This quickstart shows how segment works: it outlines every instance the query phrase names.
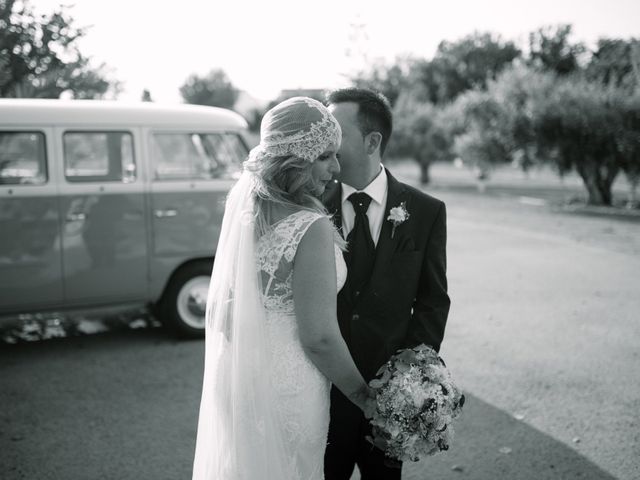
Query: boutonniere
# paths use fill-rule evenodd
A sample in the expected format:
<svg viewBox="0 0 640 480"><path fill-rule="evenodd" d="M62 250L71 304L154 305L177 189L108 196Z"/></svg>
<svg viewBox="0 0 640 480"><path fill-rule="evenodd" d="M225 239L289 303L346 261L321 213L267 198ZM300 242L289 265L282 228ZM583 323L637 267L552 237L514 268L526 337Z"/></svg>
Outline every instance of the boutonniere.
<svg viewBox="0 0 640 480"><path fill-rule="evenodd" d="M409 219L410 215L406 209L406 202L402 201L400 205L395 207L391 208L387 220L392 222L393 226L391 236L393 239L396 227L400 225Z"/></svg>

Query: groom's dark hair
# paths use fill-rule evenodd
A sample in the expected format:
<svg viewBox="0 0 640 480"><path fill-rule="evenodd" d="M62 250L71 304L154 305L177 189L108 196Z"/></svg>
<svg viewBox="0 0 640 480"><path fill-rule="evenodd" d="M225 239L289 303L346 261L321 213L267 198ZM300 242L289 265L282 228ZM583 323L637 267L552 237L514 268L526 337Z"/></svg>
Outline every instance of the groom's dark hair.
<svg viewBox="0 0 640 480"><path fill-rule="evenodd" d="M391 106L388 100L383 94L370 89L354 87L350 87L332 91L327 96L327 104L335 104L348 102L352 102L358 105L358 111L357 118L360 130L364 136L372 132L378 132L382 135L380 150L381 155L383 155L392 132L393 127Z"/></svg>

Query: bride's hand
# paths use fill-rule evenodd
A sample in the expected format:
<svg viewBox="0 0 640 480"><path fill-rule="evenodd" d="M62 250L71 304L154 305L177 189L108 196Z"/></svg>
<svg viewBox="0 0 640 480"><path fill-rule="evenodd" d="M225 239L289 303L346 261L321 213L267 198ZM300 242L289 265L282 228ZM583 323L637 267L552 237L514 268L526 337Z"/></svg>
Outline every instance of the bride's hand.
<svg viewBox="0 0 640 480"><path fill-rule="evenodd" d="M376 395L374 390L368 386L367 386L362 389L358 391L352 400L363 412L364 416L368 419L372 418L376 410Z"/></svg>

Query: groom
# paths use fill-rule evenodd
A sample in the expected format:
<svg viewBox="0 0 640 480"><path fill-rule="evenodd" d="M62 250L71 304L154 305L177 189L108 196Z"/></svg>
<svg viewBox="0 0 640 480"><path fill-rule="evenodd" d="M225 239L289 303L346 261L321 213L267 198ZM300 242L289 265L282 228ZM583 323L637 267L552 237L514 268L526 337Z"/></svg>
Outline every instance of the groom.
<svg viewBox="0 0 640 480"><path fill-rule="evenodd" d="M338 295L338 317L340 328L356 364L367 381L375 377L377 371L398 349L412 347L424 343L438 350L443 338L450 302L447 292L446 265L446 215L444 203L397 180L380 164L392 130L391 108L385 97L373 91L359 88L348 88L332 92L328 97L329 109L340 123L342 130L342 143L339 150L340 177L325 194L324 201L337 226L349 243L349 251L344 254L348 269L347 282ZM325 480L349 480L357 463L363 480L401 479L401 464L389 465L382 451L372 446L365 437L370 434L369 424L360 410L336 389L331 390L331 417L325 461Z"/></svg>

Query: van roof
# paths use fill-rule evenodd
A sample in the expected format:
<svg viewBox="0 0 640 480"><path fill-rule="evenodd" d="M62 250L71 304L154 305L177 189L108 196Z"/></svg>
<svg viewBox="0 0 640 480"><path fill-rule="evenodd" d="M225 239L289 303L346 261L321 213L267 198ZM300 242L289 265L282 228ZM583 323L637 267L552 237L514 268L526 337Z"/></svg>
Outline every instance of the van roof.
<svg viewBox="0 0 640 480"><path fill-rule="evenodd" d="M151 102L129 102L94 100L17 99L0 99L0 126L13 126L34 124L41 125L46 124L63 125L76 124L80 125L95 124L108 126L129 125L169 126L178 124L182 126L210 124L212 128L246 129L247 123L242 116L230 110L214 107L183 104L158 104Z"/></svg>

